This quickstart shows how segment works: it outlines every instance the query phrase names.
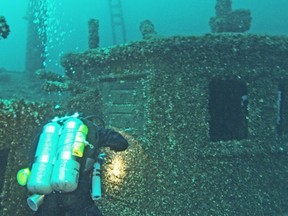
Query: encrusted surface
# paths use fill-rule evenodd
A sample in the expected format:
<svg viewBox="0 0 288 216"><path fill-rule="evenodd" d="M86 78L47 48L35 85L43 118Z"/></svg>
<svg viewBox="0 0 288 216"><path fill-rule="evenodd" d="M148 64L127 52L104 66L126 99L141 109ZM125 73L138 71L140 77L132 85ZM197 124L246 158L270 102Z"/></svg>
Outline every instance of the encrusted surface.
<svg viewBox="0 0 288 216"><path fill-rule="evenodd" d="M0 145L0 149L9 149L9 153L8 157L7 166L5 173L3 188L1 192L2 200L0 214L4 216L7 215L30 215L31 213L26 204L26 200L28 195L27 190L18 185L16 179L16 174L19 169L29 166L31 161L29 161L32 153L31 149L33 141L37 135L41 132L41 125L53 115L53 107L47 104L31 103L26 102L23 100L0 100L0 132L1 136Z"/></svg>
<svg viewBox="0 0 288 216"><path fill-rule="evenodd" d="M106 75L120 75L135 74L149 71L149 79L144 87L147 101L143 106L145 107L144 137L140 136L145 155L149 163L142 165L149 171L144 178L146 192L142 193L143 180L138 188L128 187L113 202L101 202L101 207L107 210L108 215L202 215L208 214L217 215L249 214L253 215L265 212L272 215L287 211L286 196L282 189L287 175L285 162L278 170L276 164L283 162L287 151L286 137L278 137L276 132L277 94L280 82L287 79L288 63L288 41L286 37L261 36L244 34L215 34L198 37L173 37L164 39L136 42L123 46L99 49L82 53L68 54L62 60L63 65L66 69L67 75L74 79L85 79L96 83L99 76ZM236 80L244 83L247 88L249 101L247 109L248 137L244 140L236 140L211 142L209 135L209 83L214 79L225 80ZM145 202L146 206L127 205L124 198L131 199L125 194L139 193L137 202ZM126 178L123 182L137 181L139 173ZM118 212L114 213L117 206L122 206ZM114 192L107 190L107 196ZM272 177L277 173L277 179ZM135 165L136 171L139 165ZM139 159L144 155L140 154Z"/></svg>
<svg viewBox="0 0 288 216"><path fill-rule="evenodd" d="M155 63L158 67L163 63L181 68L186 67L189 71L195 75L214 76L233 75L233 72L239 76L254 76L265 75L269 76L271 68L280 75L281 69L287 69L288 63L286 60L288 55L288 37L262 35L264 36L245 34L208 34L203 36L188 36L184 37L178 36L161 39L134 42L127 45L121 45L108 48L101 48L80 53L69 53L62 58L62 65L65 67L67 75L71 77L93 82L99 74L116 73L130 73L136 68L137 70L147 68L151 68ZM249 73L244 73L238 74L240 69L244 70L249 70ZM262 66L267 69L259 71ZM217 74L213 69L217 68Z"/></svg>

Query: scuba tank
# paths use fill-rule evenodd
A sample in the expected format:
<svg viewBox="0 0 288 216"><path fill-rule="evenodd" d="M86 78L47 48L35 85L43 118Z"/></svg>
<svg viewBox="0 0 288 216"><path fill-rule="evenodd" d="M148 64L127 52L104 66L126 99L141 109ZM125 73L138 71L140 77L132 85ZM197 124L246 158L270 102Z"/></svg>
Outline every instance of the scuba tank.
<svg viewBox="0 0 288 216"><path fill-rule="evenodd" d="M52 188L50 182L53 167L53 163L55 158L59 137L59 133L62 126L56 122L50 122L45 125L39 139L35 155L34 162L32 166L31 173L28 180L27 185L28 190L32 193L43 194L48 194L52 192Z"/></svg>
<svg viewBox="0 0 288 216"><path fill-rule="evenodd" d="M18 171L16 178L21 187L26 185L29 192L33 194L27 200L27 204L33 211L37 211L39 207L42 203L46 194L50 194L52 191L67 192L72 192L77 188L79 175L80 163L78 162L83 156L85 145L89 145L90 149L95 147L86 141L86 137L88 133L88 127L78 118L80 114L76 113L71 116L65 116L60 118L56 117L44 126L38 142L34 160L32 166L31 173L29 168L25 168Z"/></svg>
<svg viewBox="0 0 288 216"><path fill-rule="evenodd" d="M86 136L88 132L88 128L80 119L72 117L68 119L64 122L62 131L59 139L55 162L54 167L51 178L51 183L53 190L61 192L72 192L77 188L78 184L80 164L77 160L77 158L82 158L86 142Z"/></svg>

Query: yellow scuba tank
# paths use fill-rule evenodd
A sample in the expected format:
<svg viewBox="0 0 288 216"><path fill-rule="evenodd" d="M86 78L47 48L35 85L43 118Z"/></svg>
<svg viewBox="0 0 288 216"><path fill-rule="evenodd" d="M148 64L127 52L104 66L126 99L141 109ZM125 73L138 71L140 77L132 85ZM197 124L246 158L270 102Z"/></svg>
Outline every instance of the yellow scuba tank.
<svg viewBox="0 0 288 216"><path fill-rule="evenodd" d="M51 183L53 190L63 192L72 192L77 188L78 184L80 164L76 159L83 156L84 149L86 142L86 136L88 132L88 128L80 119L72 117L68 119L64 122L63 128L59 139L57 152L56 155L56 159L53 170L51 179Z"/></svg>
<svg viewBox="0 0 288 216"><path fill-rule="evenodd" d="M50 122L45 125L39 139L35 155L34 162L32 166L31 173L28 180L27 185L28 190L32 193L43 194L48 194L52 192L52 188L50 182L53 167L53 163L55 158L59 137L59 133L62 126L56 122Z"/></svg>

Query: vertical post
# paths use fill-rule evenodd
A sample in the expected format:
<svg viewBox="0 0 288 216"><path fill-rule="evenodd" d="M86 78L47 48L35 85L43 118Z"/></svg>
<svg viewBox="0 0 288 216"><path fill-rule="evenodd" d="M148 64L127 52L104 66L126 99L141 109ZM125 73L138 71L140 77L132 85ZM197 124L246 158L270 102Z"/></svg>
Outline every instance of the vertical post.
<svg viewBox="0 0 288 216"><path fill-rule="evenodd" d="M154 24L149 20L147 19L145 20L140 23L140 27L139 28L142 35L143 39L148 39L155 38L157 34L155 30Z"/></svg>
<svg viewBox="0 0 288 216"><path fill-rule="evenodd" d="M232 11L232 4L231 0L217 0L216 3L215 9L216 13L216 16L219 17L224 17L231 13Z"/></svg>
<svg viewBox="0 0 288 216"><path fill-rule="evenodd" d="M89 33L88 31L89 35L88 41L89 49L91 49L98 48L99 46L99 20L94 19L90 19L88 23Z"/></svg>
<svg viewBox="0 0 288 216"><path fill-rule="evenodd" d="M47 28L47 4L46 0L30 0L28 6L27 16L28 24L27 40L26 51L26 63L25 72L27 77L31 79L35 78L35 71L39 69L44 68L45 54L47 36L46 32Z"/></svg>

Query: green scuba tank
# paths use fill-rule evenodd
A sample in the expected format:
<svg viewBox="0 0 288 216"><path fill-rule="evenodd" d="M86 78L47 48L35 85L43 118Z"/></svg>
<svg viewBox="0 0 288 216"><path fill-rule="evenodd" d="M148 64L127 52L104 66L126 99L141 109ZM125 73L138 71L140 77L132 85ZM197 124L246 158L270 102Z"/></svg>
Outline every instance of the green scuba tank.
<svg viewBox="0 0 288 216"><path fill-rule="evenodd" d="M45 125L39 139L35 155L34 162L32 166L31 173L28 179L27 186L28 190L32 193L39 194L48 194L52 192L52 188L50 182L53 167L53 163L55 158L59 137L59 133L62 126L56 122L50 122Z"/></svg>
<svg viewBox="0 0 288 216"><path fill-rule="evenodd" d="M86 136L88 132L88 128L80 119L76 118L70 118L64 122L62 131L59 139L57 152L56 155L56 159L53 170L51 179L51 183L52 187L55 191L66 192L72 192L77 188L79 175L80 163L76 160L83 156L84 149L86 142Z"/></svg>

